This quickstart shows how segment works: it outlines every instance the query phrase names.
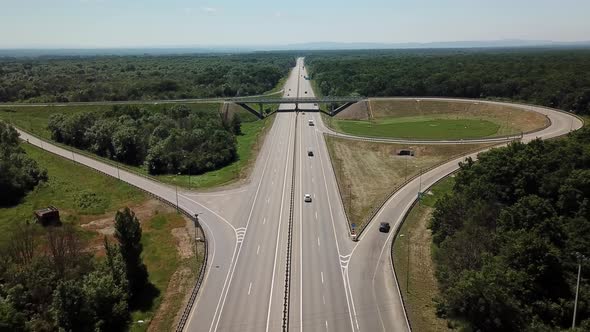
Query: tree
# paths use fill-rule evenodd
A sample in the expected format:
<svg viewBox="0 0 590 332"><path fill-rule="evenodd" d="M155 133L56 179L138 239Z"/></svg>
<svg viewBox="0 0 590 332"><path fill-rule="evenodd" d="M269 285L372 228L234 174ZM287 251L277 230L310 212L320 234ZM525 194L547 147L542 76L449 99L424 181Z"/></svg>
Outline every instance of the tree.
<svg viewBox="0 0 590 332"><path fill-rule="evenodd" d="M13 127L0 120L0 189L0 206L5 205L11 205L17 202L29 191L39 184L39 182L47 180L47 175L46 171L39 168L36 162L28 157L19 145L18 133Z"/></svg>
<svg viewBox="0 0 590 332"><path fill-rule="evenodd" d="M115 218L115 237L118 241L121 255L125 264L130 296L131 299L135 298L144 288L148 283L148 274L146 266L142 262L141 254L143 249L141 242L142 233L140 224L134 213L127 207L117 212Z"/></svg>

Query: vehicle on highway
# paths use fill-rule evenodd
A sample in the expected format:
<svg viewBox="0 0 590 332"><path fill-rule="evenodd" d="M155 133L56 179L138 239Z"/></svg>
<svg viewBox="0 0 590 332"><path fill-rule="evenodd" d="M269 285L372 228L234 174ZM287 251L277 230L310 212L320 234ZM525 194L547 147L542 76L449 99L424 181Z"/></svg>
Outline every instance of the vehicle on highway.
<svg viewBox="0 0 590 332"><path fill-rule="evenodd" d="M388 233L390 229L390 224L387 222L381 222L380 224L379 231L384 233Z"/></svg>
<svg viewBox="0 0 590 332"><path fill-rule="evenodd" d="M314 124L313 120L309 119L311 120L308 120L308 125L310 126L314 126Z"/></svg>
<svg viewBox="0 0 590 332"><path fill-rule="evenodd" d="M312 148L308 149L308 156L314 156L314 154L313 150L310 149Z"/></svg>
<svg viewBox="0 0 590 332"><path fill-rule="evenodd" d="M317 107L319 105L316 103L314 103L314 106Z"/></svg>
<svg viewBox="0 0 590 332"><path fill-rule="evenodd" d="M305 194L304 197L304 201L307 202L311 202L312 200L311 195L309 194Z"/></svg>
<svg viewBox="0 0 590 332"><path fill-rule="evenodd" d="M307 91L305 91L305 94L307 94Z"/></svg>

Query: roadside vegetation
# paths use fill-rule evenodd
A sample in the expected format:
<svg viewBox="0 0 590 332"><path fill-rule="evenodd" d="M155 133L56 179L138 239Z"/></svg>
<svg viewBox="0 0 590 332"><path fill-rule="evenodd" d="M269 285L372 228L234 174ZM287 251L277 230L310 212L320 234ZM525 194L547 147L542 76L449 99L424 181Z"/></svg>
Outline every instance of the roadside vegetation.
<svg viewBox="0 0 590 332"><path fill-rule="evenodd" d="M392 246L392 254L395 270L409 320L413 330L426 332L443 331L450 331L445 319L438 317L435 303L435 299L441 295L435 275L435 267L433 257L432 235L429 226L435 203L447 193L451 191L454 181L454 177L448 177L435 184L422 198L419 204L415 204L406 217Z"/></svg>
<svg viewBox="0 0 590 332"><path fill-rule="evenodd" d="M250 54L162 56L121 56L62 57L24 58L0 58L0 102L69 102L176 99L243 96L261 94L274 89L277 84L291 69L295 64L295 56L287 53L250 53Z"/></svg>
<svg viewBox="0 0 590 332"><path fill-rule="evenodd" d="M0 327L12 331L35 330L54 330L60 327L66 330L124 330L143 331L149 328L155 331L173 330L179 312L183 307L186 294L190 293L202 261L203 247L199 248L199 258L195 262L194 245L187 231L187 221L172 209L152 199L140 191L122 182L61 158L25 143L20 143L24 156L35 161L39 169L46 171L47 177L17 202L0 208ZM33 210L55 205L60 211L61 226L42 226L33 222Z"/></svg>
<svg viewBox="0 0 590 332"><path fill-rule="evenodd" d="M439 145L399 144L370 142L340 138L327 135L326 142L334 168L344 206L349 222L356 224L357 229L362 229L375 209L379 207L386 199L406 181L411 179L433 166L468 152L478 150L493 145L491 144L465 144ZM402 150L412 151L414 156L400 155Z"/></svg>
<svg viewBox="0 0 590 332"><path fill-rule="evenodd" d="M370 99L365 109L361 108L340 113L334 118L324 117L327 124L334 130L358 136L398 138L437 139L465 139L491 137L507 135L518 135L525 132L541 129L550 124L546 116L531 111L527 111L514 106L491 104L473 101L447 101L423 99Z"/></svg>
<svg viewBox="0 0 590 332"><path fill-rule="evenodd" d="M203 189L226 184L246 178L256 157L256 152L262 143L264 135L272 123L274 116L260 120L252 114L240 109L232 109L227 112L219 113L219 104L164 104L160 105L148 104L138 104L136 105L126 105L122 107L86 105L85 106L43 107L28 106L9 108L0 108L0 118L10 122L23 129L46 139L52 139L52 134L49 128L49 119L56 114L63 114L65 118L73 117L82 118L88 113L93 114L99 119L104 118L113 122L120 122L125 119L115 115L122 114L129 110L135 112L138 108L141 113L149 115L160 113L172 112L176 109L189 116L211 119L223 124L223 119L229 119L228 126L237 114L240 124L240 134L234 135L229 126L222 129L235 137L235 159L219 169L198 174L196 166L179 169L180 173L172 171L173 175L155 175L156 179L168 183ZM81 153L90 154L94 157L110 163L116 163L135 172L147 175L149 170L145 163L138 165L123 164L121 160L117 159L113 160L114 154L101 156L92 152L74 148ZM145 143L143 147L149 143L148 139L151 133L146 136L140 136L137 129L133 129L128 132L139 134L137 141ZM175 119L173 124L186 132L186 123L180 123ZM109 143L106 136L103 142L107 147L112 147L113 139ZM179 145L172 150L178 150L183 147ZM108 128L110 132L114 128ZM170 165L175 168L174 163Z"/></svg>
<svg viewBox="0 0 590 332"><path fill-rule="evenodd" d="M590 76L579 74L590 71L590 51L586 49L506 49L484 50L455 49L447 50L404 50L338 51L313 52L306 56L306 63L311 75L316 82L320 93L324 95L343 95L358 94L369 97L394 96L430 96L504 99L516 101L522 101L584 114L590 114Z"/></svg>
<svg viewBox="0 0 590 332"><path fill-rule="evenodd" d="M528 144L514 143L507 147L480 154L477 162L468 160L461 165L451 192L436 202L430 225L437 277L441 292L437 302L437 312L441 317L461 321L469 330L490 331L550 331L571 329L579 262L583 265L577 312L577 326L579 331L590 331L590 287L588 283L588 260L580 257L590 257L590 217L588 205L590 194L590 130L586 126L563 139L546 141L537 140Z"/></svg>

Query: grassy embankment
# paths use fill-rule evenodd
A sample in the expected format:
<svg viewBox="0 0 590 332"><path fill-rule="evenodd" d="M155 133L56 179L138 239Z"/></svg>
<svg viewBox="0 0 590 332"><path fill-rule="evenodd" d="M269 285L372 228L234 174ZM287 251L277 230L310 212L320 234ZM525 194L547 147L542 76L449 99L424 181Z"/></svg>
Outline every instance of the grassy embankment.
<svg viewBox="0 0 590 332"><path fill-rule="evenodd" d="M372 211L377 207L395 190L408 179L418 175L421 171L470 151L480 150L492 144L460 144L438 145L400 144L380 143L360 141L327 136L326 141L334 167L345 209L350 223L355 223L360 230L365 224ZM416 153L413 157L396 155L402 149L411 149Z"/></svg>
<svg viewBox="0 0 590 332"><path fill-rule="evenodd" d="M392 254L395 269L409 319L413 330L426 332L435 331L449 331L446 320L437 317L434 299L439 293L438 285L435 276L435 266L432 258L433 252L431 233L428 227L436 201L452 190L454 178L447 177L433 187L423 198L420 203L415 205L410 211L400 229L397 238L393 241Z"/></svg>
<svg viewBox="0 0 590 332"><path fill-rule="evenodd" d="M358 136L398 138L435 139L461 139L478 138L520 134L520 133L542 128L548 124L547 118L537 113L523 110L512 106L499 105L476 102L423 100L385 100L376 99L370 100L368 112L347 115L345 111L335 118L327 119L327 124L334 130Z"/></svg>
<svg viewBox="0 0 590 332"><path fill-rule="evenodd" d="M272 124L273 116L259 121L255 116L245 111L238 111L243 121L242 126L243 134L237 137L238 143L238 160L227 166L218 170L192 176L185 175L175 176L163 175L154 177L158 180L171 184L177 184L186 187L204 189L231 183L246 178L252 165L255 160L257 152L263 140L264 135ZM112 106L83 106L43 107L27 106L10 108L0 107L0 118L8 121L20 128L50 140L50 133L47 129L49 115L57 113L71 114L81 112L111 110ZM196 104L187 104L190 109L197 111L203 111L218 112L219 104ZM135 167L118 163L120 166L141 174L147 175L147 170L142 167ZM100 157L81 150L73 149L76 151L113 164L116 162ZM146 104L137 104L148 109L154 109L163 107L162 105ZM168 107L173 105L165 105Z"/></svg>
<svg viewBox="0 0 590 332"><path fill-rule="evenodd" d="M186 293L190 291L203 259L202 254L195 263L195 256L191 250L181 250L181 245L190 246L190 239L185 227L186 223L185 219L163 204L150 198L141 191L125 183L59 157L30 145L22 143L26 153L42 167L48 170L49 180L27 195L20 204L10 207L0 208L0 241L6 241L11 229L18 223L31 219L33 210L50 205L58 206L63 222L75 224L87 249L101 257L103 235L112 236L114 215L116 210L126 206L134 210L142 223L143 235L142 241L144 247L143 258L148 269L150 282L155 286L158 292L149 298L145 307L132 313L133 321L144 320L147 324L133 324L131 330L142 331L148 328L147 322L150 322L158 310L157 330L173 330L175 317L181 309Z"/></svg>

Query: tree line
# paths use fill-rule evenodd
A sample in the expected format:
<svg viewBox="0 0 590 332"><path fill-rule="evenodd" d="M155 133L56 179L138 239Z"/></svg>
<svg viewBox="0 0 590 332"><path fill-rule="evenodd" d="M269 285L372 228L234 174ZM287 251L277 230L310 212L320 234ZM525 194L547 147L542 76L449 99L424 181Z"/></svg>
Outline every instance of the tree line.
<svg viewBox="0 0 590 332"><path fill-rule="evenodd" d="M590 114L590 76L584 74L590 70L590 49L497 49L495 50L399 50L331 52L311 53L306 59L311 75L323 95L341 95L358 94L364 96L431 96L481 98L504 98L547 106L575 112L579 114Z"/></svg>
<svg viewBox="0 0 590 332"><path fill-rule="evenodd" d="M590 141L590 128L584 128L564 139L548 141L535 140L528 144L516 143L481 154L477 162L468 159L461 164L452 193L437 201L431 222L431 226L435 248L436 275L441 288L441 295L438 301L438 314L466 322L476 331L546 331L565 330L571 328L579 258L579 254L590 257ZM577 326L584 331L590 330L590 264L588 260L583 265L577 313Z"/></svg>
<svg viewBox="0 0 590 332"><path fill-rule="evenodd" d="M70 102L171 99L242 96L260 94L273 89L295 64L294 56L284 53L252 53L250 54L221 55L149 56L103 56L81 57L7 58L0 58L0 102Z"/></svg>
<svg viewBox="0 0 590 332"><path fill-rule="evenodd" d="M18 203L24 196L41 182L47 180L47 174L46 170L40 168L34 160L28 157L24 151L20 146L19 134L15 129L4 121L0 121L0 206L9 206Z"/></svg>
<svg viewBox="0 0 590 332"><path fill-rule="evenodd" d="M231 116L214 112L192 111L186 106L180 105L154 111L132 106L114 106L111 112L84 112L67 115L62 113L50 115L48 126L52 137L55 141L89 151L98 155L131 165L145 166L150 174L199 174L220 168L237 159L237 146L236 135L241 135L241 120L237 113Z"/></svg>
<svg viewBox="0 0 590 332"><path fill-rule="evenodd" d="M126 208L115 215L115 235L116 243L112 243L105 237L104 242L105 258L97 258L85 249L80 236L72 225L66 224L62 226L42 228L34 224L22 223L13 231L8 242L3 243L0 254L0 330L5 331L126 331L130 322L130 311L140 306L145 299L144 293L154 287L149 283L147 270L141 259L142 248L140 223L131 210Z"/></svg>

